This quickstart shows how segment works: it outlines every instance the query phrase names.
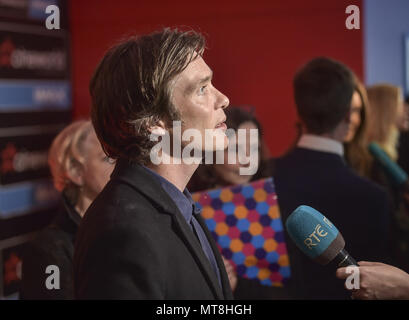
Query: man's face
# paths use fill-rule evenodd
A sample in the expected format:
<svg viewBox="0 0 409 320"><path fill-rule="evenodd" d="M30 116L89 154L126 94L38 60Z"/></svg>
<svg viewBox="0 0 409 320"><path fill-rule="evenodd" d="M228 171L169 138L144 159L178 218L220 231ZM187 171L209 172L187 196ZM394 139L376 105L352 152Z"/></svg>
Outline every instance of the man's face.
<svg viewBox="0 0 409 320"><path fill-rule="evenodd" d="M356 91L355 91L352 97L351 105L350 118L350 123L348 133L344 141L345 142L347 143L352 141L361 124L362 119L361 118L361 114L363 106L362 100L358 92Z"/></svg>
<svg viewBox="0 0 409 320"><path fill-rule="evenodd" d="M212 85L212 71L205 62L202 57L198 56L176 77L173 84L172 99L172 103L180 112L182 124L182 134L187 129L196 129L201 134L202 140L201 150L212 151L228 148L228 139L225 134L226 126L224 123L226 117L223 109L229 105L229 99ZM205 149L205 130L210 130L215 136L217 140L222 141L222 145L217 146L213 143Z"/></svg>

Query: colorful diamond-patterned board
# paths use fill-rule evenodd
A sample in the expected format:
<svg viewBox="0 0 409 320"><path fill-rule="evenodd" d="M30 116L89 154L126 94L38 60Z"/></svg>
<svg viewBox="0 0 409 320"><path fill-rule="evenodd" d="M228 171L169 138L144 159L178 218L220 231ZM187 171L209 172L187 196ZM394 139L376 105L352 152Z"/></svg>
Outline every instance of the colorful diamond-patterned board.
<svg viewBox="0 0 409 320"><path fill-rule="evenodd" d="M250 279L258 279L261 284L272 286L283 286L290 279L290 268L283 228L277 201L273 179L269 178L242 185L194 193L192 197L202 211L202 215L215 240L223 256L233 264L238 276Z"/></svg>

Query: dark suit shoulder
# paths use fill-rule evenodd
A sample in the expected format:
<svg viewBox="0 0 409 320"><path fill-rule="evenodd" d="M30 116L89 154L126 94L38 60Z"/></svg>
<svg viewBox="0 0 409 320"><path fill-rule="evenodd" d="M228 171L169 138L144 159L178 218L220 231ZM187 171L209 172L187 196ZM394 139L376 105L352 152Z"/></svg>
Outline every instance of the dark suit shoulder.
<svg viewBox="0 0 409 320"><path fill-rule="evenodd" d="M112 298L151 299L163 299L164 283L160 276L162 273L161 268L166 265L163 261L164 256L162 252L167 234L164 230L170 230L170 218L156 210L153 203L137 190L131 186L118 180L111 180L95 200L87 211L81 224L77 238L74 262L77 276L82 279L76 290L78 298L97 298L108 299ZM162 228L163 224L169 224L169 228ZM160 214L163 219L158 219Z"/></svg>
<svg viewBox="0 0 409 320"><path fill-rule="evenodd" d="M76 255L79 259L84 253L95 247L102 248L111 241L107 248L117 250L119 246L124 246L129 244L129 248L136 249L135 253L145 249L153 243L153 238L158 243L163 236L161 225L166 223L170 224L170 218L162 214L163 219L158 219L159 211L155 209L153 204L140 193L129 185L116 181L111 180L104 189L93 202L85 214L79 229L76 241Z"/></svg>
<svg viewBox="0 0 409 320"><path fill-rule="evenodd" d="M111 180L104 189L93 202L85 214L81 227L92 227L98 229L107 227L111 228L119 224L123 228L137 226L148 224L153 228L160 212L155 208L153 203L137 190L126 184L119 181L113 181Z"/></svg>
<svg viewBox="0 0 409 320"><path fill-rule="evenodd" d="M333 193L344 194L355 199L355 196L372 197L379 197L383 200L386 196L386 191L380 186L366 178L360 176L347 166L344 160L339 155L299 148L286 155L272 160L275 168L274 175L278 183L285 186L287 185L298 186L302 189L308 188L319 189L322 194Z"/></svg>

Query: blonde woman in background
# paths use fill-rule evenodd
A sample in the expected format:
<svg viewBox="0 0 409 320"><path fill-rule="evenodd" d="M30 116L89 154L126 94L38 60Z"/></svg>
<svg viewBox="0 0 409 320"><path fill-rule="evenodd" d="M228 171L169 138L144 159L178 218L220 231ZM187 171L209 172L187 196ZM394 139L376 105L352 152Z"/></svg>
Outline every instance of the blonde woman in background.
<svg viewBox="0 0 409 320"><path fill-rule="evenodd" d="M396 86L388 84L376 84L378 85L371 86L367 89L370 106L368 136L368 141L378 143L387 154L396 162L398 155L397 149L399 137L399 131L398 124L402 122L402 117L404 117L404 106L402 93L400 88Z"/></svg>
<svg viewBox="0 0 409 320"><path fill-rule="evenodd" d="M359 174L387 187L388 187L387 177L383 173L381 169L374 161L368 150L368 146L370 142L376 142L389 156L392 160L396 161L398 154L397 150L399 137L400 123L406 123L405 119L406 115L404 111L402 98L399 87L385 84L377 85L369 87L367 91L360 80L356 78L356 89L353 95L351 103L350 120L350 125L348 133L344 141L346 159L349 165Z"/></svg>
<svg viewBox="0 0 409 320"><path fill-rule="evenodd" d="M370 111L368 114L368 120L367 143L375 142L384 150L391 160L396 161L398 157L398 151L399 131L398 124L402 121L401 119L404 114L404 108L402 95L399 87L388 84L378 84L367 88ZM399 206L400 198L398 191L389 181L381 166L374 160L372 162L369 178L382 185L388 189L394 204L394 211Z"/></svg>
<svg viewBox="0 0 409 320"><path fill-rule="evenodd" d="M396 162L398 158L398 153L399 133L401 126L405 121L406 114L405 113L403 97L400 87L389 84L377 84L367 88L370 110L368 120L368 142L375 142L386 152L390 159ZM391 202L391 222L392 227L391 234L392 239L391 250L394 265L409 271L409 216L405 207L405 194L394 185L389 179L378 162L373 161L369 178L384 186L389 194Z"/></svg>
<svg viewBox="0 0 409 320"><path fill-rule="evenodd" d="M75 237L80 222L86 210L108 181L114 166L111 160L105 155L97 138L93 127L90 121L77 121L67 127L57 135L50 148L48 160L55 187L61 193L62 205L60 210L51 224L39 233L35 240L28 244L23 257L21 299L74 299L72 275L72 263ZM45 273L48 265L54 265L59 268L60 278L60 288L56 290L50 290L46 288L46 280L50 275Z"/></svg>

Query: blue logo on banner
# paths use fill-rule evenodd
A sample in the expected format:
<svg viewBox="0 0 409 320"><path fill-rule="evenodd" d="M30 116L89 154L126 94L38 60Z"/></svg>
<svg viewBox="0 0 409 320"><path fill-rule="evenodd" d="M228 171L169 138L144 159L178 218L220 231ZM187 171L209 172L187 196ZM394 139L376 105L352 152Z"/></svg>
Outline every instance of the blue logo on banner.
<svg viewBox="0 0 409 320"><path fill-rule="evenodd" d="M44 20L47 18L47 14L45 12L47 6L52 5L56 5L58 6L59 1L57 0L30 0L28 6L28 14L29 18L35 19L38 20Z"/></svg>
<svg viewBox="0 0 409 320"><path fill-rule="evenodd" d="M59 193L55 190L51 181L43 181L29 182L7 186L0 187L0 218L9 218L28 213L36 209L47 208L51 207L57 204L59 199Z"/></svg>
<svg viewBox="0 0 409 320"><path fill-rule="evenodd" d="M71 88L68 81L21 81L17 82L9 81L0 81L0 111L16 112L21 111L41 111L45 109L62 110L69 110L71 103Z"/></svg>

